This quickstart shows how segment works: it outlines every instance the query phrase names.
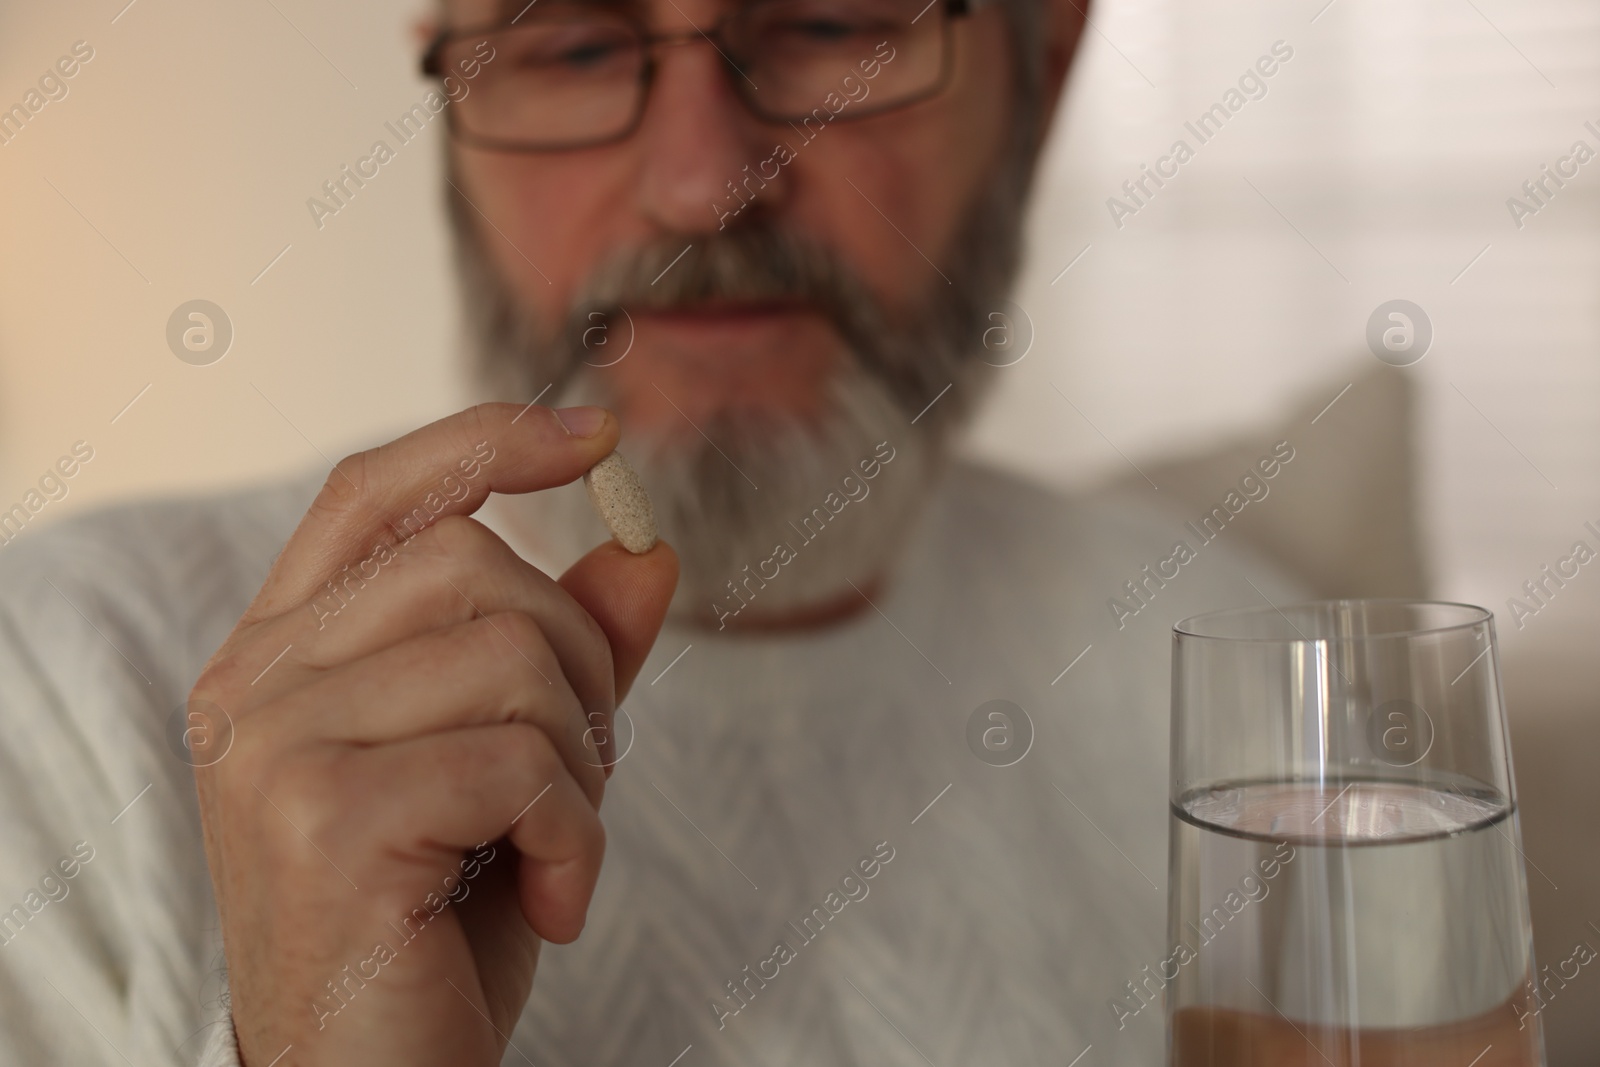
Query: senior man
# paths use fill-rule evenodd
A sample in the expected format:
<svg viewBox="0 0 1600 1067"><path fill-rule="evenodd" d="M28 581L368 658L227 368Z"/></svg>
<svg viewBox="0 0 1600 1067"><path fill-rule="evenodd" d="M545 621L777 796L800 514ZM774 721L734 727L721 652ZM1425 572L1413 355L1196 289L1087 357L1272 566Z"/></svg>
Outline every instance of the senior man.
<svg viewBox="0 0 1600 1067"><path fill-rule="evenodd" d="M66 523L0 554L3 836L10 871L0 951L0 1045L8 1062L275 1064L1037 1064L1153 1062L1160 1057L1164 895L1167 626L1181 614L1258 598L1223 539L1158 575L1185 529L1150 501L1073 502L949 458L952 435L1000 370L984 348L1019 258L1022 206L1085 17L1074 0L642 0L618 3L451 0L424 34L426 72L470 83L449 108L449 198L484 404L295 482L221 496L128 507ZM608 541L573 481L621 442L652 494L667 542L637 557Z"/></svg>

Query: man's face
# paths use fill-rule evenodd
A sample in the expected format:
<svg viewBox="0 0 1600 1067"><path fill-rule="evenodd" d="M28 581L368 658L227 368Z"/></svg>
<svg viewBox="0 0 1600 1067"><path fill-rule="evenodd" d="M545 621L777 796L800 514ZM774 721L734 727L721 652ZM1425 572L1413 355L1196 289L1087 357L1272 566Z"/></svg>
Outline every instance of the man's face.
<svg viewBox="0 0 1600 1067"><path fill-rule="evenodd" d="M577 150L526 154L455 146L456 181L478 211L483 248L526 309L544 323L564 323L593 272L620 254L661 241L684 248L736 226L761 225L801 236L831 252L892 322L910 315L947 283L933 264L948 265L958 230L1010 133L1011 81L1005 27L999 11L991 8L956 23L953 78L946 92L904 110L854 122L836 121L809 143L790 125L761 121L746 108L717 49L704 39L663 48L642 121L634 134L619 143ZM606 342L633 343L625 360L595 371L627 432L667 437L688 435L726 415L822 418L828 385L850 358L849 343L826 311L804 301L713 299L665 310L629 308L629 324L609 323ZM664 34L710 28L734 6L724 0L647 0L634 8L651 30ZM511 19L527 1L457 0L449 7L452 25L477 27ZM758 189L751 207L725 220L742 202L729 185ZM794 152L781 167L771 161L780 143ZM527 15L547 13L554 0L542 0ZM740 185L752 173L765 181Z"/></svg>
<svg viewBox="0 0 1600 1067"><path fill-rule="evenodd" d="M890 81L883 67L913 60L865 45L801 110L840 119L806 124L764 120L750 110L720 49L700 34L739 7L725 0L642 0L638 7L550 0L499 7L491 0L453 0L448 25L477 28L566 12L632 12L653 32L683 38L656 50L657 69L638 126L620 141L563 151L513 152L452 142L450 202L464 284L467 324L495 400L606 404L620 416L624 447L651 493L663 533L682 559L678 611L712 619L737 606L744 622L804 612L872 583L889 569L926 497L950 435L994 371L974 357L1016 267L1021 209L1036 146L1036 114L1019 103L1007 24L998 7L953 21L946 87L902 109L853 120ZM557 493L518 499L518 514L558 564L603 536L581 498ZM795 527L866 460L887 450L898 458L865 500L820 537L796 543ZM785 546L798 556L751 606L731 595L732 583ZM487 61L472 93L517 67L510 53ZM880 0L912 14L915 0Z"/></svg>

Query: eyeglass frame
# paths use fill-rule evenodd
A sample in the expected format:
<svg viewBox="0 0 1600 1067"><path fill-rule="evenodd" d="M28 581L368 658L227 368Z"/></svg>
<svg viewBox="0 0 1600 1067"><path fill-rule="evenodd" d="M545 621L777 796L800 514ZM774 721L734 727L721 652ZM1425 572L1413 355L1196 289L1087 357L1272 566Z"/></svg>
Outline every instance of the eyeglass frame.
<svg viewBox="0 0 1600 1067"><path fill-rule="evenodd" d="M791 122L804 116L780 116L763 113L743 86L745 75L724 48L723 31L728 24L745 13L743 9L723 15L707 30L694 29L672 33L650 33L636 14L622 16L636 27L645 58L640 67L638 89L632 118L620 132L593 140L573 143L543 144L507 140L476 134L461 127L451 108L446 121L452 138L473 147L506 152L557 153L617 144L630 138L641 126L658 68L657 47L707 40L718 50L726 70L739 77L733 81L740 100L759 121L774 123ZM936 97L948 88L953 70L953 20L971 15L992 4L995 0L931 0L926 9L939 6L944 14L941 68L937 82L911 98L837 117L833 121L856 121L892 113ZM442 63L443 50L453 41L515 28L517 16L510 21L437 31L420 59L420 72L426 77L440 79L449 76Z"/></svg>

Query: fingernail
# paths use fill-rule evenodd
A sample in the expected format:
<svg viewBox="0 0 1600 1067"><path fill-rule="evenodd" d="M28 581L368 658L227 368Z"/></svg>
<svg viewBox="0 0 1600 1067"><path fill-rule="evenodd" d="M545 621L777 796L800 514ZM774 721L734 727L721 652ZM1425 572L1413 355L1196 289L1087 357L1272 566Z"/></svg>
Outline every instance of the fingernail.
<svg viewBox="0 0 1600 1067"><path fill-rule="evenodd" d="M594 436L604 427L607 416L606 409L595 406L583 406L555 410L555 415L569 433L575 437L586 438Z"/></svg>

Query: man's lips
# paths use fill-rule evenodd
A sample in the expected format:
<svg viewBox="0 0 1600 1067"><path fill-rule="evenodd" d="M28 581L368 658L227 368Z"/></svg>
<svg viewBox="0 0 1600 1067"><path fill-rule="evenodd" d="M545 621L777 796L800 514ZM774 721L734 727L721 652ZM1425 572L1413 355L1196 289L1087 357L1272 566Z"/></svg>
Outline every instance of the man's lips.
<svg viewBox="0 0 1600 1067"><path fill-rule="evenodd" d="M831 321L814 306L795 302L705 302L667 309L632 310L642 347L648 347L657 340L682 358L687 352L755 357L759 354L775 355L780 352L792 355L797 344L816 344L822 333L833 334Z"/></svg>
<svg viewBox="0 0 1600 1067"><path fill-rule="evenodd" d="M766 302L710 302L667 309L653 309L638 313L639 317L670 325L704 326L750 324L765 322L782 317L818 313L813 306L794 301L770 301Z"/></svg>
<svg viewBox="0 0 1600 1067"><path fill-rule="evenodd" d="M663 309L633 309L638 341L628 358L607 371L627 413L622 417L631 424L684 428L685 417L695 425L722 414L764 412L809 418L821 411L829 385L845 354L843 343L829 318L814 305L795 301L741 301L721 300Z"/></svg>

